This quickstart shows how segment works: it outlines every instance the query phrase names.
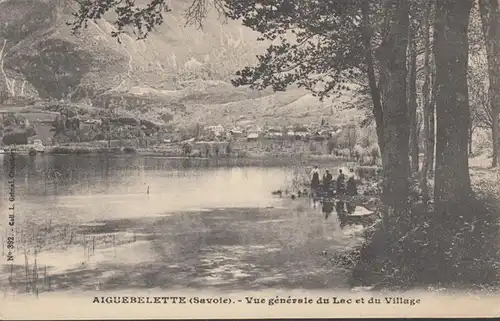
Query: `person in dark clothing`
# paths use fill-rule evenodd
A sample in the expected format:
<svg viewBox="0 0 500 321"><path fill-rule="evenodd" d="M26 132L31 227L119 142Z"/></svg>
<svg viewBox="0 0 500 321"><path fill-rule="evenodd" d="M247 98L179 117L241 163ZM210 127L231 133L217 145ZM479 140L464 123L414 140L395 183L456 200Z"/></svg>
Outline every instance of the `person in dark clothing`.
<svg viewBox="0 0 500 321"><path fill-rule="evenodd" d="M323 202L322 207L322 211L325 216L325 218L326 220L333 211L333 206L334 208L333 202Z"/></svg>
<svg viewBox="0 0 500 321"><path fill-rule="evenodd" d="M340 168L339 172L339 176L337 177L336 184L336 194L339 196L345 195L346 191L346 180L345 176ZM338 201L336 205L336 209L339 214L344 211L345 203L342 201Z"/></svg>
<svg viewBox="0 0 500 321"><path fill-rule="evenodd" d="M348 180L346 185L347 185L346 189L347 195L352 196L354 196L358 194L357 191L357 185L355 180L354 177L350 177Z"/></svg>
<svg viewBox="0 0 500 321"><path fill-rule="evenodd" d="M354 177L350 177L347 182L347 186L346 191L348 196L354 196L358 194L357 191L356 181L355 181ZM356 206L355 204L351 202L347 202L347 204L346 205L348 214L351 214L355 212Z"/></svg>
<svg viewBox="0 0 500 321"><path fill-rule="evenodd" d="M330 191L330 186L333 179L333 177L329 170L326 170L324 175L323 178L323 184L324 192L329 193Z"/></svg>
<svg viewBox="0 0 500 321"><path fill-rule="evenodd" d="M333 178L332 174L328 171L330 170L326 170L324 175L323 178L323 183L324 185L328 185L332 182Z"/></svg>
<svg viewBox="0 0 500 321"><path fill-rule="evenodd" d="M339 171L339 176L337 177L336 184L336 188L337 194L343 195L346 191L346 178L341 169Z"/></svg>
<svg viewBox="0 0 500 321"><path fill-rule="evenodd" d="M312 192L317 190L320 184L320 182L319 171L318 166L314 166L314 168L311 172L311 190Z"/></svg>

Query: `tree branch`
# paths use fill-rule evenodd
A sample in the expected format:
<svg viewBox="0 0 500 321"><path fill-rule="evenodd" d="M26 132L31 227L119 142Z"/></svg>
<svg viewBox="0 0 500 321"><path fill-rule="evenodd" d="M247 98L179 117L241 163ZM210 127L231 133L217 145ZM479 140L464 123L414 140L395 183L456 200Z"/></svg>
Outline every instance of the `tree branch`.
<svg viewBox="0 0 500 321"><path fill-rule="evenodd" d="M147 38L148 34L157 27L163 24L164 20L164 14L171 11L171 7L168 5L167 0L151 0L144 6L137 5L134 0L78 0L79 10L73 13L74 20L66 24L71 26L72 33L76 35L80 34L82 30L88 27L88 22L103 19L106 14L112 12L117 16L113 24L117 29L110 34L120 40L120 35L129 30L136 36L138 40ZM202 28L203 22L207 15L211 6L218 11L219 17L226 16L224 0L192 0L192 3L184 13L186 21L186 25L194 25L198 28Z"/></svg>

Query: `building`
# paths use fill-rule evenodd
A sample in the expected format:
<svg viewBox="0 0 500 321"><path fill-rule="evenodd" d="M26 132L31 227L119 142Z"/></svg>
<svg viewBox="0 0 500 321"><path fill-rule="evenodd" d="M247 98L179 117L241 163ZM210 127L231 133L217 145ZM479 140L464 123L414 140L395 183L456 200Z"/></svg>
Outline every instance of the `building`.
<svg viewBox="0 0 500 321"><path fill-rule="evenodd" d="M302 138L306 138L306 137L310 136L310 132L309 128L308 128L304 126L296 126L293 130L293 136Z"/></svg>
<svg viewBox="0 0 500 321"><path fill-rule="evenodd" d="M247 135L247 141L254 141L258 140L259 136L260 135L256 132L252 132Z"/></svg>
<svg viewBox="0 0 500 321"><path fill-rule="evenodd" d="M222 125L218 124L220 125L210 126L206 126L205 125L204 130L212 133L216 135L214 136L220 136L225 133L225 129Z"/></svg>
<svg viewBox="0 0 500 321"><path fill-rule="evenodd" d="M249 132L254 132L259 133L260 136L264 131L260 126L254 126L256 127L251 127L253 128L249 129Z"/></svg>
<svg viewBox="0 0 500 321"><path fill-rule="evenodd" d="M241 128L237 127L233 127L233 128L229 130L229 133L230 137L238 138L239 137L243 136L243 130Z"/></svg>
<svg viewBox="0 0 500 321"><path fill-rule="evenodd" d="M267 135L271 138L283 137L283 133L281 129L274 128L270 128L267 132Z"/></svg>

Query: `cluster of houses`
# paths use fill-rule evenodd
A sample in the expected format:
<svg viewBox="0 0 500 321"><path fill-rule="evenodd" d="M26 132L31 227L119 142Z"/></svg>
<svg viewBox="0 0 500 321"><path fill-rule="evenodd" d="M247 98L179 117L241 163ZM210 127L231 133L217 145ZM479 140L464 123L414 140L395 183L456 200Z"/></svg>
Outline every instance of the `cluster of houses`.
<svg viewBox="0 0 500 321"><path fill-rule="evenodd" d="M321 126L311 127L300 125L281 127L271 127L249 126L245 128L237 126L227 129L219 124L217 125L205 126L204 131L212 134L219 139L236 140L245 139L248 141L263 139L293 138L299 140L305 140L317 137L327 138L339 133L342 129L338 127Z"/></svg>

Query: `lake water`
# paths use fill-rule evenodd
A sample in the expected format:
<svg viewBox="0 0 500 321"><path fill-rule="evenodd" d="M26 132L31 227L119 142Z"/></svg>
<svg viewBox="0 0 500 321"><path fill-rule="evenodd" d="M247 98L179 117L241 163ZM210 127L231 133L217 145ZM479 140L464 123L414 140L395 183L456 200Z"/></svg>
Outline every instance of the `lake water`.
<svg viewBox="0 0 500 321"><path fill-rule="evenodd" d="M36 157L17 156L15 161L16 165L16 205L22 213L21 219L33 219L37 216L53 216L62 221L112 219L157 216L180 211L198 211L218 208L243 207L263 207L276 206L280 200L271 195L271 191L291 185L292 179L306 175L306 168L288 168L268 166L244 166L243 161L233 160L222 160L216 164L205 160L197 160L152 158L131 156L127 157L60 155ZM3 155L3 172L7 173L10 159L8 155ZM2 185L3 195L7 195L5 178L2 174L4 181Z"/></svg>
<svg viewBox="0 0 500 321"><path fill-rule="evenodd" d="M277 200L270 192L287 184L293 179L295 170L272 167L239 167L237 163L222 162L217 166L202 160L176 160L160 158L128 157L45 156L47 157L17 157L16 162L16 195L24 217L30 217L34 214L56 215L58 219L77 220L111 219L156 216L179 211L197 211L225 207L265 207L275 205Z"/></svg>
<svg viewBox="0 0 500 321"><path fill-rule="evenodd" d="M271 191L289 186L293 180L306 174L306 168L262 166L244 166L241 160L221 160L216 164L212 161L138 157L88 156L16 156L16 266L13 278L18 289L36 287L39 291L141 288L170 287L242 289L265 287L292 288L317 288L346 287L348 271L334 267L324 254L343 249L359 242L356 228L340 229L335 215L327 220L304 199L293 200L271 196ZM34 282L24 275L26 266L43 270L43 278ZM2 194L8 195L6 178L9 167L9 155L3 155ZM1 220L2 238L9 234L6 228L7 216ZM6 212L7 202L2 201L2 212ZM5 287L7 278L5 274L0 280Z"/></svg>

